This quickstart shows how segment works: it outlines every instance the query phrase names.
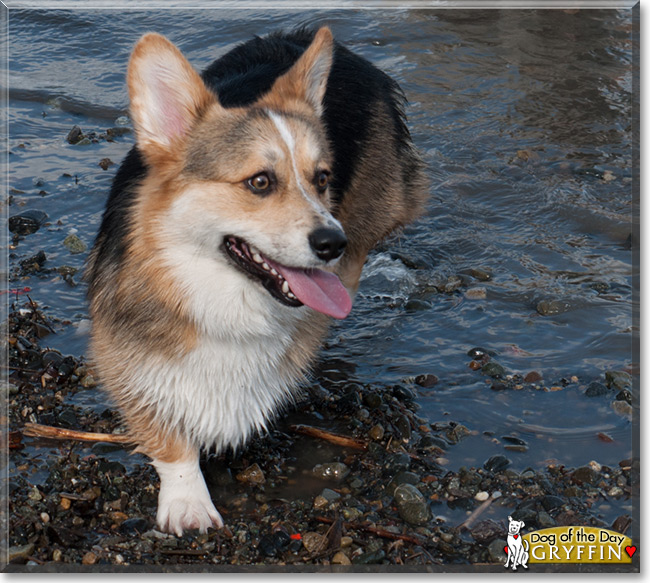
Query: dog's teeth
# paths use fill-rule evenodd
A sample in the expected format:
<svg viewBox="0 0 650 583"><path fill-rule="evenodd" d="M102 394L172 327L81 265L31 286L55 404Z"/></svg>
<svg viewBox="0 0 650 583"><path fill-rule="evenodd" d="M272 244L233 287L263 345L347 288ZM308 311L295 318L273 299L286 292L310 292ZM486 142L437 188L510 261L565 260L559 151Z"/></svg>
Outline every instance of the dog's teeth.
<svg viewBox="0 0 650 583"><path fill-rule="evenodd" d="M275 276L279 275L278 274L278 272L273 268L271 268L271 274Z"/></svg>
<svg viewBox="0 0 650 583"><path fill-rule="evenodd" d="M292 299L296 299L296 297L292 292L288 292L287 295L288 297Z"/></svg>
<svg viewBox="0 0 650 583"><path fill-rule="evenodd" d="M262 263L263 261L263 260L260 254L256 253L254 253L253 256L253 260L257 263Z"/></svg>
<svg viewBox="0 0 650 583"><path fill-rule="evenodd" d="M270 270L270 266L265 262L263 263L262 264L263 269L264 269L268 271Z"/></svg>
<svg viewBox="0 0 650 583"><path fill-rule="evenodd" d="M285 294L289 294L290 288L288 284L288 282L284 281L284 282L282 285L282 290ZM289 295L294 295L292 294L291 294Z"/></svg>

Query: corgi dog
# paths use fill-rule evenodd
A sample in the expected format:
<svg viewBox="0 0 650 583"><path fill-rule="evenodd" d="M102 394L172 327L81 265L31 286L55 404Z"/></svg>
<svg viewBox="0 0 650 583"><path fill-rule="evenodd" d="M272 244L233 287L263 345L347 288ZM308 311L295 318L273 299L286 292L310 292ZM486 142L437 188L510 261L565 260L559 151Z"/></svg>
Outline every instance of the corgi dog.
<svg viewBox="0 0 650 583"><path fill-rule="evenodd" d="M375 244L397 228L414 220L422 211L428 193L422 165L405 124L403 95L397 83L364 59L335 42L328 27L255 38L233 49L199 75L172 42L154 32L144 35L135 46L128 65L127 82L136 143L117 171L87 267L88 292L92 324L91 353L103 385L119 408L136 450L148 456L161 479L156 520L159 529L181 536L184 530L222 527L223 520L212 501L199 467L199 454L241 445L253 432L263 430L276 411L289 401L306 375L332 318L343 319L349 314L366 257Z"/></svg>

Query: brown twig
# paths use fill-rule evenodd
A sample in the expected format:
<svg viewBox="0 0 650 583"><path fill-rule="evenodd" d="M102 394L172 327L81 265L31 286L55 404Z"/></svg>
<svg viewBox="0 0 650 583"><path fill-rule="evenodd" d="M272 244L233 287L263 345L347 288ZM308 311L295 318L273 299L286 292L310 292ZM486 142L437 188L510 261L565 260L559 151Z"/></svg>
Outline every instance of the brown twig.
<svg viewBox="0 0 650 583"><path fill-rule="evenodd" d="M411 535L395 533L374 526L357 524L349 522L342 522L343 526L348 529L365 531L383 538L394 540L400 540L411 543L411 544L420 545L424 542L422 538ZM319 516L314 519L320 522L327 524L332 524L335 520L325 517Z"/></svg>
<svg viewBox="0 0 650 583"><path fill-rule="evenodd" d="M23 434L31 437L40 437L52 439L68 440L72 440L88 442L104 442L122 444L132 444L131 439L126 435L121 434L85 432L32 423L26 423L24 427Z"/></svg>
<svg viewBox="0 0 650 583"><path fill-rule="evenodd" d="M324 440L334 444L360 450L366 450L368 446L366 441L330 432L316 427L305 425L291 425L290 430L297 433Z"/></svg>
<svg viewBox="0 0 650 583"><path fill-rule="evenodd" d="M486 500L477 508L468 517L465 521L456 527L455 531L460 531L464 528L470 529L470 527L476 520L490 505L494 499L491 497Z"/></svg>

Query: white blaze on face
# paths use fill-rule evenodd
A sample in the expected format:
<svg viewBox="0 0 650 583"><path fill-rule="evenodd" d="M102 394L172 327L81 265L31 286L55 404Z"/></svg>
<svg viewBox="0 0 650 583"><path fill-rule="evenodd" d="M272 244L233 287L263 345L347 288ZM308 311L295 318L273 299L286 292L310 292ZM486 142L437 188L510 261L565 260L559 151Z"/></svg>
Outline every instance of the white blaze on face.
<svg viewBox="0 0 650 583"><path fill-rule="evenodd" d="M302 184L299 170L297 165L295 153L296 142L290 128L282 117L273 111L267 110L268 115L275 125L289 152L295 179L302 196L307 200L315 211L323 220L325 226L342 230L342 225L317 201L306 191Z"/></svg>

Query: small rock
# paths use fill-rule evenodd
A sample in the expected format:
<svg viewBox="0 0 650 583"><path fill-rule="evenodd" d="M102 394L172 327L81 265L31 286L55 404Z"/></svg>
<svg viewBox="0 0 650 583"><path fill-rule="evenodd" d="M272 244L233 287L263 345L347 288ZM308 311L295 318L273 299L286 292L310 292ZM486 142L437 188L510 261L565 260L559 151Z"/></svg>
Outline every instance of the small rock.
<svg viewBox="0 0 650 583"><path fill-rule="evenodd" d="M494 540L489 544L488 549L489 555L491 562L504 564L506 559L504 548L507 546L507 542L504 540L499 538Z"/></svg>
<svg viewBox="0 0 650 583"><path fill-rule="evenodd" d="M588 386L584 394L588 397L595 397L602 396L608 393L609 389L603 384L596 381L592 381Z"/></svg>
<svg viewBox="0 0 650 583"><path fill-rule="evenodd" d="M632 379L631 375L623 371L607 371L605 374L607 384L610 388L615 389L622 390L628 388L632 385Z"/></svg>
<svg viewBox="0 0 650 583"><path fill-rule="evenodd" d="M9 217L8 222L10 231L17 235L23 236L35 233L45 223L48 218L47 214L41 211L35 210L28 210L19 214Z"/></svg>
<svg viewBox="0 0 650 583"><path fill-rule="evenodd" d="M392 390L392 394L401 401L409 402L413 401L416 397L413 391L406 387L402 385L395 385Z"/></svg>
<svg viewBox="0 0 650 583"><path fill-rule="evenodd" d="M476 500L481 502L486 501L489 497L489 493L485 491L479 491L474 497Z"/></svg>
<svg viewBox="0 0 650 583"><path fill-rule="evenodd" d="M512 462L508 458L502 455L494 455L485 462L483 466L486 470L494 473L498 473L504 470Z"/></svg>
<svg viewBox="0 0 650 583"><path fill-rule="evenodd" d="M143 518L139 517L135 517L125 520L119 527L119 531L124 534L132 536L135 535L139 535L149 530L149 521Z"/></svg>
<svg viewBox="0 0 650 583"><path fill-rule="evenodd" d="M102 170L106 171L109 167L115 164L110 158L102 158L98 164L102 169Z"/></svg>
<svg viewBox="0 0 650 583"><path fill-rule="evenodd" d="M264 484L266 480L263 472L257 463L255 463L250 466L241 472L236 475L236 479L242 482L250 483L255 484Z"/></svg>
<svg viewBox="0 0 650 583"><path fill-rule="evenodd" d="M373 564L380 563L385 557L385 553L383 549L378 549L378 550L366 552L353 558L353 564L359 564L363 565L368 564Z"/></svg>
<svg viewBox="0 0 650 583"><path fill-rule="evenodd" d="M398 511L403 520L414 525L422 525L427 523L431 516L429 505L422 493L413 484L405 483L400 485L395 489L394 498Z"/></svg>
<svg viewBox="0 0 650 583"><path fill-rule="evenodd" d="M482 300L487 298L487 289L484 287L476 287L465 290L464 297L469 300Z"/></svg>
<svg viewBox="0 0 650 583"><path fill-rule="evenodd" d="M616 396L615 399L618 401L624 401L631 405L632 403L632 396L631 392L627 389L622 389L624 390L619 391Z"/></svg>
<svg viewBox="0 0 650 583"><path fill-rule="evenodd" d="M540 315L545 316L551 316L561 314L573 309L570 303L564 300L541 300L537 305L536 310Z"/></svg>
<svg viewBox="0 0 650 583"><path fill-rule="evenodd" d="M485 357L490 357L498 355L495 351L488 350L481 347L474 347L467 352L467 356L471 357L472 359L479 360Z"/></svg>
<svg viewBox="0 0 650 583"><path fill-rule="evenodd" d="M471 536L479 543L484 545L495 539L496 537L505 535L505 529L502 525L491 519L486 519L476 524L476 525L470 532Z"/></svg>
<svg viewBox="0 0 650 583"><path fill-rule="evenodd" d="M386 488L386 492L390 495L394 495L396 489L399 485L404 484L410 484L414 485L420 483L420 476L413 472L405 471L401 471L395 475L389 483Z"/></svg>
<svg viewBox="0 0 650 583"><path fill-rule="evenodd" d="M67 510L70 509L71 505L71 500L67 498L61 496L60 505L63 510Z"/></svg>
<svg viewBox="0 0 650 583"><path fill-rule="evenodd" d="M616 400L611 403L611 406L615 413L620 416L625 417L631 420L633 415L633 408L628 402L620 400Z"/></svg>
<svg viewBox="0 0 650 583"><path fill-rule="evenodd" d="M541 374L539 372L535 371L531 371L523 378L524 382L529 383L535 383L539 382L544 379L543 378Z"/></svg>
<svg viewBox="0 0 650 583"><path fill-rule="evenodd" d="M306 533L302 537L302 542L305 549L308 553L312 554L316 554L326 549L327 543L327 538L319 533L311 531Z"/></svg>
<svg viewBox="0 0 650 583"><path fill-rule="evenodd" d="M409 455L405 453L398 452L393 454L388 457L386 461L384 466L387 471L392 472L397 472L409 469L411 463L411 459Z"/></svg>
<svg viewBox="0 0 650 583"><path fill-rule="evenodd" d="M363 516L363 512L357 508L351 507L347 507L343 509L342 514L346 521L353 522L357 520Z"/></svg>
<svg viewBox="0 0 650 583"><path fill-rule="evenodd" d="M578 484L582 483L586 483L594 485L598 482L599 477L599 473L592 468L588 466L584 466L576 469L571 475L573 481Z"/></svg>
<svg viewBox="0 0 650 583"><path fill-rule="evenodd" d="M347 548L351 546L354 541L353 537L347 536L342 536L340 544L341 548Z"/></svg>
<svg viewBox="0 0 650 583"><path fill-rule="evenodd" d="M77 254L85 252L87 248L87 246L77 235L73 234L69 234L63 241L63 245L69 250L71 254Z"/></svg>
<svg viewBox="0 0 650 583"><path fill-rule="evenodd" d="M404 309L408 312L420 312L430 310L432 306L430 303L419 299L411 299L404 304Z"/></svg>
<svg viewBox="0 0 650 583"><path fill-rule="evenodd" d="M442 291L445 293L452 293L458 290L462 286L463 282L462 278L456 275L451 275L453 276L449 276L446 282L443 286Z"/></svg>
<svg viewBox="0 0 650 583"><path fill-rule="evenodd" d="M97 561L97 556L92 552L88 552L83 556L82 560L82 564L87 565L92 565L96 563Z"/></svg>
<svg viewBox="0 0 650 583"><path fill-rule="evenodd" d="M85 137L81 129L78 125L74 125L66 137L66 141L71 144L76 144L80 141Z"/></svg>
<svg viewBox="0 0 650 583"><path fill-rule="evenodd" d="M463 425L459 423L455 423L449 427L445 433L445 437L446 436L450 443L455 444L457 443L467 436L471 434L471 432L468 428Z"/></svg>
<svg viewBox="0 0 650 583"><path fill-rule="evenodd" d="M502 378L506 375L506 371L504 367L499 364L492 361L485 364L481 369L482 373L493 378Z"/></svg>
<svg viewBox="0 0 650 583"><path fill-rule="evenodd" d="M55 549L52 553L52 560L56 562L60 562L63 558L63 554L61 550L59 549Z"/></svg>
<svg viewBox="0 0 650 583"><path fill-rule="evenodd" d="M369 430L368 434L370 438L376 441L380 441L383 439L385 432L384 426L380 424L376 424Z"/></svg>
<svg viewBox="0 0 650 583"><path fill-rule="evenodd" d="M348 556L342 551L338 551L338 552L334 554L331 560L332 565L333 564L344 565L351 565L351 562Z"/></svg>
<svg viewBox="0 0 650 583"><path fill-rule="evenodd" d="M341 462L329 462L331 463L319 464L314 467L312 471L314 475L322 479L330 480L334 480L338 482L342 481L350 472L349 466Z"/></svg>
<svg viewBox="0 0 650 583"><path fill-rule="evenodd" d="M536 521L538 526L540 529L549 528L556 526L556 522L546 511L541 511L537 513Z"/></svg>
<svg viewBox="0 0 650 583"><path fill-rule="evenodd" d="M371 409L376 409L380 407L382 403L382 399L380 395L373 392L364 394L362 401L364 405Z"/></svg>
<svg viewBox="0 0 650 583"><path fill-rule="evenodd" d="M439 380L437 376L432 374L425 374L419 375L415 378L415 383L424 388L430 388L436 385Z"/></svg>

